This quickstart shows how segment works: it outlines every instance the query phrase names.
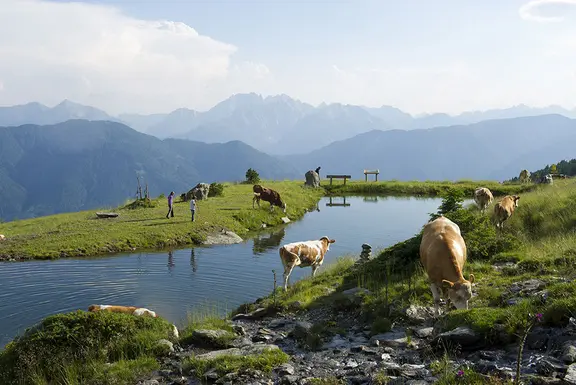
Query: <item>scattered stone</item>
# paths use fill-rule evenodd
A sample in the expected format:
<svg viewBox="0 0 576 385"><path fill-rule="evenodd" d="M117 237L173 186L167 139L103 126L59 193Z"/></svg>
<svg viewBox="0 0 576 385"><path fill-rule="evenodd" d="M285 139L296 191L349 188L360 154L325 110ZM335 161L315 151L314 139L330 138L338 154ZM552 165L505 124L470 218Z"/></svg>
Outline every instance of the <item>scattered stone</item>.
<svg viewBox="0 0 576 385"><path fill-rule="evenodd" d="M243 243L243 239L235 233L226 229L225 231L211 234L207 235L206 240L202 243L205 245L223 245Z"/></svg>
<svg viewBox="0 0 576 385"><path fill-rule="evenodd" d="M481 337L475 332L471 328L464 326L462 326L447 332L442 333L436 337L433 341L434 344L438 344L441 342L448 346L453 346L457 345L464 349L473 347L481 341Z"/></svg>
<svg viewBox="0 0 576 385"><path fill-rule="evenodd" d="M561 358L565 363L570 364L576 362L576 341L569 341L564 344L564 345L562 349L562 354Z"/></svg>
<svg viewBox="0 0 576 385"><path fill-rule="evenodd" d="M245 336L246 335L246 331L244 327L236 324L237 325L233 325L232 327L235 333L241 336Z"/></svg>
<svg viewBox="0 0 576 385"><path fill-rule="evenodd" d="M291 222L289 218L285 216L286 217L282 217L281 219L284 224L290 223Z"/></svg>
<svg viewBox="0 0 576 385"><path fill-rule="evenodd" d="M248 314L238 314L233 317L232 316L232 321L241 320L257 320L262 318L268 315L270 311L266 308L259 308Z"/></svg>
<svg viewBox="0 0 576 385"><path fill-rule="evenodd" d="M291 323L291 321L286 319L280 318L282 319L275 319L269 322L268 326L273 329L280 328L290 323Z"/></svg>
<svg viewBox="0 0 576 385"><path fill-rule="evenodd" d="M162 339L157 342L157 343L161 350L165 351L167 353L173 353L175 352L173 343L171 341L164 339Z"/></svg>
<svg viewBox="0 0 576 385"><path fill-rule="evenodd" d="M434 312L433 308L413 305L411 305L405 310L405 314L409 322L419 324L426 322L434 317Z"/></svg>
<svg viewBox="0 0 576 385"><path fill-rule="evenodd" d="M279 376L287 376L294 375L295 371L294 367L292 365L288 364L282 364L277 370Z"/></svg>
<svg viewBox="0 0 576 385"><path fill-rule="evenodd" d="M308 335L313 325L309 322L305 321L299 321L297 322L296 322L291 334L297 339L305 339Z"/></svg>
<svg viewBox="0 0 576 385"><path fill-rule="evenodd" d="M267 344L256 344L241 348L233 348L218 350L195 356L196 359L203 360L209 360L217 358L223 355L241 356L256 355L261 354L268 350L279 350L279 347L277 345Z"/></svg>
<svg viewBox="0 0 576 385"><path fill-rule="evenodd" d="M360 256L360 261L365 262L371 259L371 253L372 249L371 245L370 245L366 243L362 244L362 250Z"/></svg>
<svg viewBox="0 0 576 385"><path fill-rule="evenodd" d="M396 348L405 348L407 345L407 339L405 331L395 331L385 333L376 335L374 335L370 340L371 342L378 341L378 346L384 346Z"/></svg>
<svg viewBox="0 0 576 385"><path fill-rule="evenodd" d="M535 369L538 374L549 377L557 377L558 374L564 374L567 370L567 365L560 362L551 358L547 358L539 361L536 365Z"/></svg>
<svg viewBox="0 0 576 385"><path fill-rule="evenodd" d="M566 383L571 384L576 384L576 364L572 364L568 366L567 371L563 379Z"/></svg>
<svg viewBox="0 0 576 385"><path fill-rule="evenodd" d="M193 196L197 200L203 200L208 198L209 188L210 190L210 185L205 183L198 183L197 185L186 193L184 197L186 201L190 201Z"/></svg>
<svg viewBox="0 0 576 385"><path fill-rule="evenodd" d="M428 338L432 336L433 334L434 328L432 327L425 327L423 328L415 329L414 332L415 335L420 338Z"/></svg>
<svg viewBox="0 0 576 385"><path fill-rule="evenodd" d="M193 330L190 340L195 346L211 348L220 348L227 347L231 346L231 343L234 336L233 334L225 330L211 330L199 329L199 330Z"/></svg>

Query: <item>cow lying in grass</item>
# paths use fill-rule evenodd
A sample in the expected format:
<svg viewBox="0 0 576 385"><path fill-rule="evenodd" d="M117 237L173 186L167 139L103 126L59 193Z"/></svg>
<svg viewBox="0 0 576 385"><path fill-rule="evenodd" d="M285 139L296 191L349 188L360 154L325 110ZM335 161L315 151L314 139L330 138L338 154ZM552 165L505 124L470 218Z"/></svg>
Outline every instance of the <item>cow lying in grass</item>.
<svg viewBox="0 0 576 385"><path fill-rule="evenodd" d="M318 240L314 240L295 242L283 245L279 250L280 257L284 268L284 290L287 291L289 277L295 266L312 268L312 277L314 277L317 270L322 264L326 253L329 249L329 244L336 242L328 237L324 236Z"/></svg>
<svg viewBox="0 0 576 385"><path fill-rule="evenodd" d="M260 199L270 203L270 211L272 212L275 205L281 208L285 214L286 212L286 203L282 201L279 193L274 190L267 188L257 184L253 186L253 190L254 194L253 199L253 209L255 201L260 208Z"/></svg>
<svg viewBox="0 0 576 385"><path fill-rule="evenodd" d="M439 306L443 292L447 291L448 297L457 309L468 309L468 302L472 296L471 285L474 281L474 277L471 273L468 280L464 279L462 272L467 259L467 250L458 225L445 217L441 216L425 225L420 246L420 259L430 281L430 286L434 300L435 311L438 316L440 312Z"/></svg>
<svg viewBox="0 0 576 385"><path fill-rule="evenodd" d="M504 222L510 218L518 206L518 202L520 197L516 195L510 195L505 197L494 206L494 219L497 228L502 228Z"/></svg>
<svg viewBox="0 0 576 385"><path fill-rule="evenodd" d="M150 316L156 318L157 314L153 311L146 308L140 308L131 306L113 305L91 305L87 308L89 312L97 312L102 311L118 313L130 314L136 316ZM173 334L175 338L179 338L179 333L177 327L173 323Z"/></svg>

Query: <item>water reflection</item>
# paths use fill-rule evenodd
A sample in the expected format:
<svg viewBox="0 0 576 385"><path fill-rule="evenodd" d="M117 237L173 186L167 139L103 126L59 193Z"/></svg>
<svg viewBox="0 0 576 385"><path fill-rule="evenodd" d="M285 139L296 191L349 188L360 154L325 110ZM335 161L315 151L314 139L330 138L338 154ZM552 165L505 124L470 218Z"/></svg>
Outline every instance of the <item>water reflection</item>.
<svg viewBox="0 0 576 385"><path fill-rule="evenodd" d="M197 267L195 254L195 250L193 247L190 252L191 252L190 259L190 264L192 268L192 271L195 272L197 271Z"/></svg>
<svg viewBox="0 0 576 385"><path fill-rule="evenodd" d="M252 247L254 255L257 255L265 253L268 251L279 247L282 241L286 234L285 231L285 227L283 227L278 231L269 233L265 236L259 235L253 239L253 247Z"/></svg>
<svg viewBox="0 0 576 385"><path fill-rule="evenodd" d="M378 201L378 196L365 196L363 199L364 202L375 203L379 202Z"/></svg>
<svg viewBox="0 0 576 385"><path fill-rule="evenodd" d="M171 273L172 272L175 265L173 256L173 252L174 251L170 250L168 252L168 269Z"/></svg>
<svg viewBox="0 0 576 385"><path fill-rule="evenodd" d="M346 203L346 196L338 197L334 197L330 196L329 198L329 202L326 203L326 206L331 206L329 207L336 206L340 206L345 207L350 206L350 203ZM333 198L342 198L343 200L343 202L339 203L335 203L333 202Z"/></svg>

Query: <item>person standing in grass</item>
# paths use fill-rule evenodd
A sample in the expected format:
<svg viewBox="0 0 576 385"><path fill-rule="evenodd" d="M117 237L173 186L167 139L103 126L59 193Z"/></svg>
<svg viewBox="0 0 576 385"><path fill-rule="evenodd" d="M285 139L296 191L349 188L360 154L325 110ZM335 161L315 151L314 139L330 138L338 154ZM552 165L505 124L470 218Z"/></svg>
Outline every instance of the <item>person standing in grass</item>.
<svg viewBox="0 0 576 385"><path fill-rule="evenodd" d="M169 194L168 199L168 206L169 210L165 218L174 217L173 208L173 199L175 194L173 191Z"/></svg>
<svg viewBox="0 0 576 385"><path fill-rule="evenodd" d="M195 221L195 214L197 209L196 202L195 198L193 196L190 201L190 205L191 217L192 222Z"/></svg>

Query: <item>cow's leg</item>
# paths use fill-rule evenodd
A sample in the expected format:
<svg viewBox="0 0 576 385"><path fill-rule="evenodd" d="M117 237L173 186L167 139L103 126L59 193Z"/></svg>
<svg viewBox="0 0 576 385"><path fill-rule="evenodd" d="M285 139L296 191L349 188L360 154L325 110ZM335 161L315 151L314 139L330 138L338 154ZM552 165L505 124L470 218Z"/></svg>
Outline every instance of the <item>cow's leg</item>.
<svg viewBox="0 0 576 385"><path fill-rule="evenodd" d="M273 212L274 206L271 202L270 205L270 212Z"/></svg>
<svg viewBox="0 0 576 385"><path fill-rule="evenodd" d="M440 310L439 308L441 300L441 293L440 289L435 283L431 283L430 285L430 289L431 289L434 301L435 310L435 314L439 316L440 314Z"/></svg>
<svg viewBox="0 0 576 385"><path fill-rule="evenodd" d="M284 290L287 291L289 277L295 265L292 263L290 264L285 266L284 271Z"/></svg>
<svg viewBox="0 0 576 385"><path fill-rule="evenodd" d="M312 274L311 272L312 277L315 277L316 272L319 267L319 265L314 265L310 268L312 268Z"/></svg>

